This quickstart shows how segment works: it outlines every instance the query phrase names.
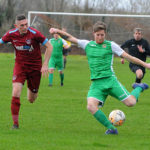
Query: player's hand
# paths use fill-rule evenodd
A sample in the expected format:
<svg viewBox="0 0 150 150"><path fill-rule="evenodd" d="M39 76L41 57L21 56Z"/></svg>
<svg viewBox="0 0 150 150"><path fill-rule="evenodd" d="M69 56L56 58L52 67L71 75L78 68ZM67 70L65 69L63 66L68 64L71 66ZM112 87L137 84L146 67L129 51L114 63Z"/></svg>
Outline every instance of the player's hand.
<svg viewBox="0 0 150 150"><path fill-rule="evenodd" d="M122 57L121 62L123 65L124 63L124 59Z"/></svg>
<svg viewBox="0 0 150 150"><path fill-rule="evenodd" d="M145 51L142 47L141 45L137 45L139 52L144 53Z"/></svg>
<svg viewBox="0 0 150 150"><path fill-rule="evenodd" d="M48 68L48 66L43 64L42 69L41 67L42 76L48 77L49 73Z"/></svg>
<svg viewBox="0 0 150 150"><path fill-rule="evenodd" d="M49 33L50 31L50 35L51 34L57 33L57 29L55 28L50 28Z"/></svg>
<svg viewBox="0 0 150 150"><path fill-rule="evenodd" d="M150 63L146 63L146 68L149 69L150 69Z"/></svg>

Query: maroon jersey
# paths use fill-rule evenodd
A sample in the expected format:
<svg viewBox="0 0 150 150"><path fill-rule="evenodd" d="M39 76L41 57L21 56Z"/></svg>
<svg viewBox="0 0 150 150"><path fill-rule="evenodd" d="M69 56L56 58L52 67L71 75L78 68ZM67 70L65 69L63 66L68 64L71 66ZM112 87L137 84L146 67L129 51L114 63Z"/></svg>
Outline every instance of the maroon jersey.
<svg viewBox="0 0 150 150"><path fill-rule="evenodd" d="M21 65L23 65L27 66L31 69L38 70L40 70L42 65L42 60L40 47L40 43L42 43L44 46L48 39L43 36L39 31L31 27L29 27L27 33L22 35L20 34L18 29L17 28L10 30L0 39L0 43L4 43L11 42L13 46L15 49L15 54L16 56L15 61Z"/></svg>

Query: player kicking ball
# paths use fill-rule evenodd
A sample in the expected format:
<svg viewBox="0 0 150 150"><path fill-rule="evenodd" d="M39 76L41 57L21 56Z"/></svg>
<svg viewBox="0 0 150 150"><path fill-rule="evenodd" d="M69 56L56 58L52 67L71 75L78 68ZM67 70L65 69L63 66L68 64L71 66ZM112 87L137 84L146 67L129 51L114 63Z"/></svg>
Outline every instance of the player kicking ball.
<svg viewBox="0 0 150 150"><path fill-rule="evenodd" d="M117 99L129 107L134 106L141 92L148 88L148 85L144 83L134 85L134 89L130 94L126 89L117 79L114 72L112 67L114 54L124 58L129 61L133 63L138 64L146 68L150 69L150 64L144 62L128 54L118 45L114 42L105 40L106 31L106 27L105 23L98 21L95 25L94 23L93 29L94 41L82 40L78 39L74 37L68 33L61 30L55 28L51 28L50 31L51 35L56 33L61 35L60 36L69 41L76 44L84 49L86 53L90 70L91 72L91 77L92 83L88 92L87 99L87 108L96 119L103 125L108 129L105 133L106 134L114 134L114 135L118 134L116 127L112 125L103 112L99 108L99 106L103 106L105 102L108 95L115 97Z"/></svg>

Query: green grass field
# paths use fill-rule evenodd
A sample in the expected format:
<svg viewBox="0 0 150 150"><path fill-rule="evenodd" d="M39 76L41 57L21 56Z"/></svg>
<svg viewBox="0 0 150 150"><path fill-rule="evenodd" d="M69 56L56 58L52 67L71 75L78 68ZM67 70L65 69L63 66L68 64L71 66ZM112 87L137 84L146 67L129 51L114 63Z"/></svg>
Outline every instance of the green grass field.
<svg viewBox="0 0 150 150"><path fill-rule="evenodd" d="M48 87L48 78L42 78L38 98L34 104L30 104L27 100L26 95L27 91L25 83L21 97L20 124L20 130L11 130L12 122L10 109L12 85L11 81L14 62L14 54L0 54L0 66L1 70L0 77L0 150L150 150L150 118L149 120L150 113L150 94L149 89L141 94L139 101L135 107L129 108L122 104L122 103L111 97L108 98L102 110L107 116L114 109L121 109L126 114L126 122L120 127L118 127L119 135L116 136L112 135L105 135L105 128L95 120L93 116L86 110L86 96L91 82L90 79L90 73L88 67L87 61L85 56L68 56L67 68L65 70L65 76L64 87L61 87L58 72L55 70L54 79L54 83L53 87ZM131 86L135 79L135 75L128 69L128 62L122 65L119 58L114 58L114 69L118 78L121 82L130 91L132 90ZM150 73L147 69L147 73L143 81L150 85Z"/></svg>

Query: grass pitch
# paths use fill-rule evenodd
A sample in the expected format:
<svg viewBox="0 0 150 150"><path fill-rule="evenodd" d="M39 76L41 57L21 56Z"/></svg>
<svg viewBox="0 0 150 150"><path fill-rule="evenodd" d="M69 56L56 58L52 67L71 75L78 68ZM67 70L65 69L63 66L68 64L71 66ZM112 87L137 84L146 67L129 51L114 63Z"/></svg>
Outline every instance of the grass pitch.
<svg viewBox="0 0 150 150"><path fill-rule="evenodd" d="M150 112L150 94L149 90L143 92L140 97L139 101L135 107L129 108L124 105L112 97L108 97L102 111L108 116L113 109L121 109L126 114L126 122L120 127L118 127L119 135L116 136L112 135L105 135L105 127L98 123L90 113L86 110L86 96L91 82L90 79L90 74L87 61L85 56L68 56L67 68L65 70L65 76L64 87L60 87L60 81L58 72L55 70L54 77L53 87L48 87L48 78L42 78L38 98L33 105L27 101L26 95L27 91L25 83L21 97L20 124L20 130L11 130L12 122L10 109L12 85L11 83L14 60L14 54L4 54L0 53L0 66L1 70L0 77L0 144L0 150L101 150L150 150L150 118L149 120ZM132 90L131 86L135 79L135 75L128 69L128 62L122 65L119 58L114 58L114 69L118 78L123 85L130 91ZM150 84L150 72L148 69L143 82Z"/></svg>

